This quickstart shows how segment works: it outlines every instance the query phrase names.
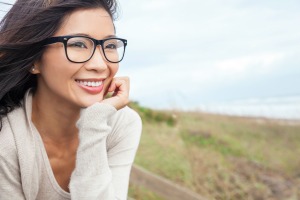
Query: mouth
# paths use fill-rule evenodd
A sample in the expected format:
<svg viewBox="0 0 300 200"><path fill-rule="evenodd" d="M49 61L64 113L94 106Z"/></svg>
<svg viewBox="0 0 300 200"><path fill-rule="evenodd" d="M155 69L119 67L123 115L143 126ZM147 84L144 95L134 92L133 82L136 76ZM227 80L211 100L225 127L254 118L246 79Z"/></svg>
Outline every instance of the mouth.
<svg viewBox="0 0 300 200"><path fill-rule="evenodd" d="M75 81L79 84L84 86L91 87L98 87L102 85L103 84L103 80L99 81L82 80L76 79Z"/></svg>
<svg viewBox="0 0 300 200"><path fill-rule="evenodd" d="M78 86L86 92L92 94L98 94L102 91L104 87L103 87L105 79L75 79L76 82Z"/></svg>

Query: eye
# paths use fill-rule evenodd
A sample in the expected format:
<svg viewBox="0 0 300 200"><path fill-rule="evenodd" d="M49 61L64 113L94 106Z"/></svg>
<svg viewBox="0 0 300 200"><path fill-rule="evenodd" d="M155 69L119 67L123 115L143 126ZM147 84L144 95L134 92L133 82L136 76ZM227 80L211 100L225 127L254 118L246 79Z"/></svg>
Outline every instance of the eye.
<svg viewBox="0 0 300 200"><path fill-rule="evenodd" d="M78 41L75 42L75 41L68 43L68 47L81 48L87 48L86 44L84 42Z"/></svg>
<svg viewBox="0 0 300 200"><path fill-rule="evenodd" d="M106 44L104 48L107 49L113 49L111 50L116 49L117 49L117 44L112 42L111 42L107 44Z"/></svg>

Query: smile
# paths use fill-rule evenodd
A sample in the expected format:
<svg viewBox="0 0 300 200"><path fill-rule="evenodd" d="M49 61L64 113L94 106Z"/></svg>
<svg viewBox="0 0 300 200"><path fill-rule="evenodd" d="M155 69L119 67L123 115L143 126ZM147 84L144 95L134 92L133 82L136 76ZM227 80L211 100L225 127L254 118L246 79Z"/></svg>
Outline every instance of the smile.
<svg viewBox="0 0 300 200"><path fill-rule="evenodd" d="M92 87L98 87L103 84L103 81L84 81L76 80L76 82L80 84L80 85Z"/></svg>
<svg viewBox="0 0 300 200"><path fill-rule="evenodd" d="M89 80L83 80L77 79L75 80L78 86L86 92L92 94L99 94L103 89L104 84L102 83L104 83L104 79L100 80L91 79Z"/></svg>

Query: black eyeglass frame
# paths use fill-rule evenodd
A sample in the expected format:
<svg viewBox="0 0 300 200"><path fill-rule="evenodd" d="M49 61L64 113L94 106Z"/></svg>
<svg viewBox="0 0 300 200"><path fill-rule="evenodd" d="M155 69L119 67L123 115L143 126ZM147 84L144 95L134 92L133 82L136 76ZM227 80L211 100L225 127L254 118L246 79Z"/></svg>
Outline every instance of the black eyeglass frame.
<svg viewBox="0 0 300 200"><path fill-rule="evenodd" d="M83 36L79 35L80 36L69 35L71 36L60 36L47 38L43 41L43 45L47 45L52 44L59 42L63 43L64 45L65 53L67 58L70 62L77 63L84 63L88 61L93 57L95 50L98 45L100 45L104 56L107 61L113 63L118 63L122 61L123 60L127 44L127 40L125 39L114 37L101 40L97 40L93 38L87 36ZM94 45L94 48L90 58L85 61L80 62L72 61L69 57L67 51L67 43L69 39L74 38L74 37L78 37L87 38L93 41ZM106 56L103 45L105 41L111 40L112 39L116 39L121 40L124 44L124 49L122 57L118 62L113 62L109 60Z"/></svg>

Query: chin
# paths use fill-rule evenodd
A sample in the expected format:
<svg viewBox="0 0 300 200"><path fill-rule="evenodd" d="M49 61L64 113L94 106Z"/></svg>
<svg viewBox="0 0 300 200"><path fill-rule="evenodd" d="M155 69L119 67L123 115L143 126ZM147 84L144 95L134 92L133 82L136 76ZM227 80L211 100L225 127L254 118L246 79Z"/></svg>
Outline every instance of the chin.
<svg viewBox="0 0 300 200"><path fill-rule="evenodd" d="M91 97L83 99L80 104L82 108L85 108L90 106L98 102L101 102L103 100L103 96L99 97Z"/></svg>

